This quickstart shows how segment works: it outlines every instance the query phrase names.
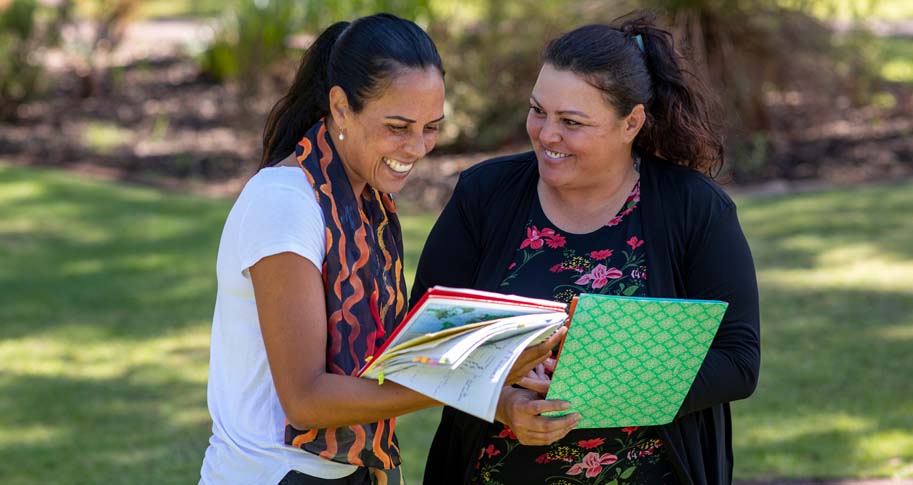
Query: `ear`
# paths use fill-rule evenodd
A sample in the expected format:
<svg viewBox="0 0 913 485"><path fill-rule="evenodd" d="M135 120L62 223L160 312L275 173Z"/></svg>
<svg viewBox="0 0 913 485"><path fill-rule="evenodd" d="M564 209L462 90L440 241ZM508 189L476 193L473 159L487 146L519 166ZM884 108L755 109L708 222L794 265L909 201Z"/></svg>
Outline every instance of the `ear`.
<svg viewBox="0 0 913 485"><path fill-rule="evenodd" d="M345 131L347 124L351 121L352 113L345 91L339 86L335 85L329 90L329 105L330 113L334 122L339 129Z"/></svg>
<svg viewBox="0 0 913 485"><path fill-rule="evenodd" d="M645 123L646 117L645 109L643 104L637 104L632 110L630 114L625 117L623 126L624 132L624 139L626 143L633 143L633 141Z"/></svg>

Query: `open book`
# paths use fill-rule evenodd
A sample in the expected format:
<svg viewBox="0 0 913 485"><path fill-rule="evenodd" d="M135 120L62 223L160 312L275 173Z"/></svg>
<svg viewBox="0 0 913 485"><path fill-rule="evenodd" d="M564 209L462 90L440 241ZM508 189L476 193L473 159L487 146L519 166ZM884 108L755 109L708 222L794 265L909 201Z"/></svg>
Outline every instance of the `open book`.
<svg viewBox="0 0 913 485"><path fill-rule="evenodd" d="M361 377L390 380L487 421L493 422L499 396L509 371L524 349L545 341L560 326L570 322L570 328L561 349L555 374L547 398L571 401L570 412L579 412L583 417L578 427L615 427L671 423L691 385L711 343L727 306L725 302L627 297L583 294L572 303L569 317L564 303L472 290L435 287L429 290L361 371Z"/></svg>
<svg viewBox="0 0 913 485"><path fill-rule="evenodd" d="M428 291L361 371L361 377L393 381L481 419L493 422L499 396L510 369L524 349L544 341L567 320L564 303L472 290L435 287Z"/></svg>

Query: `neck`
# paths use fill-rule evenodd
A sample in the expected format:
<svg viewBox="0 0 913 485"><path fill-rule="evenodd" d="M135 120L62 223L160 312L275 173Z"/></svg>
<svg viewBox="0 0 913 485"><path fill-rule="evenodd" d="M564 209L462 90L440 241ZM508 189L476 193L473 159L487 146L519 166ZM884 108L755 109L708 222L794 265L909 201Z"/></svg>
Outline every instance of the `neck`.
<svg viewBox="0 0 913 485"><path fill-rule="evenodd" d="M600 177L596 178L584 185L568 187L552 187L539 180L538 189L540 196L546 195L550 199L565 206L588 212L602 208L621 196L626 197L630 192L639 175L634 166L633 160L629 157L627 162L615 164Z"/></svg>
<svg viewBox="0 0 913 485"><path fill-rule="evenodd" d="M331 115L327 115L325 123L329 136L347 176L357 200L361 203L361 195L367 184L358 177L351 169L347 160L350 160L347 151L346 141L339 141L338 136L340 132Z"/></svg>
<svg viewBox="0 0 913 485"><path fill-rule="evenodd" d="M542 208L549 220L563 230L573 233L588 233L603 226L618 213L639 178L639 174L632 161L615 166L615 170L608 171L604 177L599 177L598 182L576 187L551 187L539 179L537 189Z"/></svg>

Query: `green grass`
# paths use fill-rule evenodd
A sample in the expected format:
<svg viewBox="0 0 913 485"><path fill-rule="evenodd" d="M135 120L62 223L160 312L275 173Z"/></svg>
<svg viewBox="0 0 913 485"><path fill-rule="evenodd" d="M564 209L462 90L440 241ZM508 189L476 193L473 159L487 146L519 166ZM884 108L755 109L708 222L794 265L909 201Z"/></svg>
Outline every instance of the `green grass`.
<svg viewBox="0 0 913 485"><path fill-rule="evenodd" d="M69 482L78 484L158 483L189 483L196 479L209 431L205 394L210 319L215 293L214 263L219 236L230 202L85 180L68 173L0 165L0 399L0 484ZM754 398L734 404L737 475L741 477L913 477L913 352L913 189L913 182L785 197L742 199L740 215L755 254L762 291L764 353L761 382ZM398 428L410 483L419 483L425 454L439 411L431 410L400 418ZM408 282L433 216L403 213Z"/></svg>

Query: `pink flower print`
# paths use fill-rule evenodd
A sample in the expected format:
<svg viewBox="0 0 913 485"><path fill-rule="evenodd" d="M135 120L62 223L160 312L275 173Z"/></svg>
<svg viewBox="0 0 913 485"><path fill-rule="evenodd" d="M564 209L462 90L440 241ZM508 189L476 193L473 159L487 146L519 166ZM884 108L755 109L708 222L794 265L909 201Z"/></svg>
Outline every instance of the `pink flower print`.
<svg viewBox="0 0 913 485"><path fill-rule="evenodd" d="M520 250L529 247L534 250L541 249L544 244L547 244L549 248L555 249L563 246L567 243L564 237L551 228L544 228L540 231L536 226L531 226L527 228L527 238L521 243Z"/></svg>
<svg viewBox="0 0 913 485"><path fill-rule="evenodd" d="M545 453L536 458L535 461L538 464L544 464L550 462L551 460L547 453Z"/></svg>
<svg viewBox="0 0 913 485"><path fill-rule="evenodd" d="M633 433L639 429L639 426L635 426L631 427L625 427L620 430L625 433L630 437Z"/></svg>
<svg viewBox="0 0 913 485"><path fill-rule="evenodd" d="M635 236L633 236L626 242L632 249L632 250L637 248L643 245L644 241L639 239Z"/></svg>
<svg viewBox="0 0 913 485"><path fill-rule="evenodd" d="M557 273L565 270L564 265L563 263L558 263L549 268L549 272Z"/></svg>
<svg viewBox="0 0 913 485"><path fill-rule="evenodd" d="M593 259L598 261L599 260L603 260L608 258L612 256L614 250L608 249L598 250L590 252L589 256Z"/></svg>
<svg viewBox="0 0 913 485"><path fill-rule="evenodd" d="M604 438L595 438L587 440L582 440L578 442L578 446L579 446L585 449L591 449L603 445L605 441Z"/></svg>
<svg viewBox="0 0 913 485"><path fill-rule="evenodd" d="M623 221L623 216L619 215L611 219L607 224L607 226L612 227L616 226L621 223L622 219Z"/></svg>
<svg viewBox="0 0 913 485"><path fill-rule="evenodd" d="M521 243L520 250L529 247L535 250L539 249L543 246L544 242L542 234L536 226L531 226L527 228L527 238Z"/></svg>
<svg viewBox="0 0 913 485"><path fill-rule="evenodd" d="M607 284L609 279L616 279L622 277L623 273L615 267L608 269L602 264L598 264L591 272L583 275L575 281L575 283L585 285L592 282L592 288L597 289L601 288Z"/></svg>
<svg viewBox="0 0 913 485"><path fill-rule="evenodd" d="M517 265L517 263L516 262L512 262L507 269L510 270L514 269Z"/></svg>
<svg viewBox="0 0 913 485"><path fill-rule="evenodd" d="M590 452L585 456L581 462L573 465L566 473L568 475L578 475L586 469L586 478L593 478L598 476L602 470L603 466L612 464L619 460L615 454L607 453L600 455L595 452Z"/></svg>
<svg viewBox="0 0 913 485"><path fill-rule="evenodd" d="M517 436L513 433L509 426L505 425L504 424L504 429L499 433L498 437L501 438L509 438L512 440L517 440Z"/></svg>
<svg viewBox="0 0 913 485"><path fill-rule="evenodd" d="M487 454L489 459L501 453L499 449L498 451L493 444L489 444L487 448L483 449L483 453Z"/></svg>

